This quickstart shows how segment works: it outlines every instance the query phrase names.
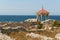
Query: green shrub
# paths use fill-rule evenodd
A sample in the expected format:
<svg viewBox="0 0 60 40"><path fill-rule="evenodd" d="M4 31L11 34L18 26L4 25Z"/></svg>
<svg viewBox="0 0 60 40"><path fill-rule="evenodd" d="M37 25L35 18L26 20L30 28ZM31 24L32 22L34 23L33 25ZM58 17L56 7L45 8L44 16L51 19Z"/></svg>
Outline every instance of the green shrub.
<svg viewBox="0 0 60 40"><path fill-rule="evenodd" d="M60 22L56 21L55 21L53 25L54 26L59 27L60 26Z"/></svg>
<svg viewBox="0 0 60 40"><path fill-rule="evenodd" d="M37 26L38 24L37 28L40 29L42 28L42 26L41 22L38 22Z"/></svg>

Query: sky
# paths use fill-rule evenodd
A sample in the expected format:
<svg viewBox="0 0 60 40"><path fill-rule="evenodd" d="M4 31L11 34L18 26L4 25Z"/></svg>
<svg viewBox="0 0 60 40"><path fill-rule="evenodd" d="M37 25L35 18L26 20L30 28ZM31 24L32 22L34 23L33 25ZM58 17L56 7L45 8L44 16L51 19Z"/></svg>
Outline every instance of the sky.
<svg viewBox="0 0 60 40"><path fill-rule="evenodd" d="M38 12L40 10L41 10L43 4L44 9L48 11L50 14L51 15L60 15L60 0L0 0L0 15L35 15L37 11Z"/></svg>

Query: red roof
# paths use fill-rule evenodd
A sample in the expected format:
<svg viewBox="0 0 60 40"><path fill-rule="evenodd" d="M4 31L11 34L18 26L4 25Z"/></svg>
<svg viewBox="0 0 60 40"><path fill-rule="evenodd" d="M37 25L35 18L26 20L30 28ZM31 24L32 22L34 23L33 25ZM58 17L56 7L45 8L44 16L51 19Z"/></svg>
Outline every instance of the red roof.
<svg viewBox="0 0 60 40"><path fill-rule="evenodd" d="M37 12L38 15L48 15L50 13L48 11L42 8L42 9Z"/></svg>

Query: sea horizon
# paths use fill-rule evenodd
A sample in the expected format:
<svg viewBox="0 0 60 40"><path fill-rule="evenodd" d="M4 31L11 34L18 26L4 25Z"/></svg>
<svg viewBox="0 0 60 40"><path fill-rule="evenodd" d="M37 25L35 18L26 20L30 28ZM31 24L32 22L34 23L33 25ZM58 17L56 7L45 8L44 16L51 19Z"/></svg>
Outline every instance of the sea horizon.
<svg viewBox="0 0 60 40"><path fill-rule="evenodd" d="M24 21L28 19L32 19L36 18L36 15L0 15L0 22L19 22ZM49 19L60 21L60 15L49 15Z"/></svg>

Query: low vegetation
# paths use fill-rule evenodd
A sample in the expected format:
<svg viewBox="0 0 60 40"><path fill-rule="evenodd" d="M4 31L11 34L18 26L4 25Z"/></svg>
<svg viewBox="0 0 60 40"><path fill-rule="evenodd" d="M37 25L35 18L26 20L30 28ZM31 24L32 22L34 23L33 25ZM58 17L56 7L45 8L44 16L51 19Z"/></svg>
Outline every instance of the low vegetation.
<svg viewBox="0 0 60 40"><path fill-rule="evenodd" d="M60 22L56 21L55 21L53 25L53 28L55 26L56 27L60 27Z"/></svg>

